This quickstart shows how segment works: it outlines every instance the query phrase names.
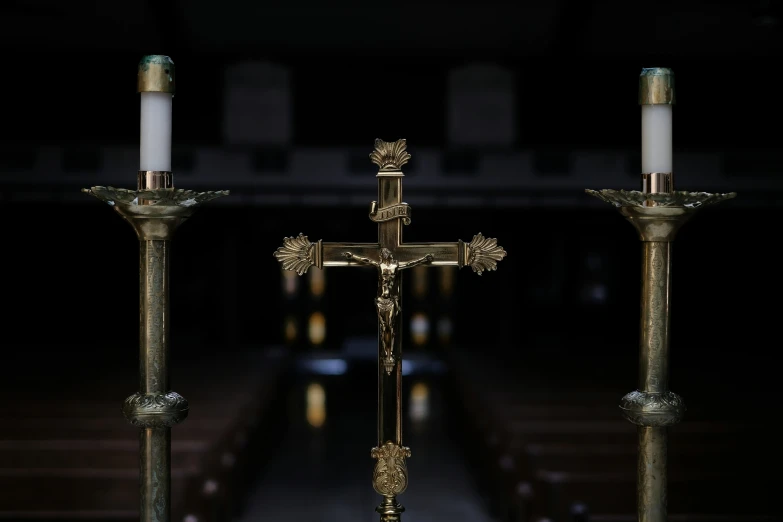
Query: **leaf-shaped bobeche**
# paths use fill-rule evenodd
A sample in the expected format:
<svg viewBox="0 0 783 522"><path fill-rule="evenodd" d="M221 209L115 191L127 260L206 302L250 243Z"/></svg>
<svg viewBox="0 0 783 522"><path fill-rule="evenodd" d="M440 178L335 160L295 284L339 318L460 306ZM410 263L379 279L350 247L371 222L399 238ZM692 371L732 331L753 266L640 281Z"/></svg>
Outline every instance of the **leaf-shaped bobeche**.
<svg viewBox="0 0 783 522"><path fill-rule="evenodd" d="M698 192L676 191L672 193L648 193L637 191L615 190L611 189L597 190L586 189L586 193L598 198L617 207L637 206L644 207L650 201L661 207L681 207L694 209L736 197L736 193L716 193Z"/></svg>
<svg viewBox="0 0 783 522"><path fill-rule="evenodd" d="M155 206L177 206L188 207L209 201L221 197L229 195L229 191L215 191L199 192L190 190L178 189L133 190L111 187L96 186L89 189L82 189L82 192L93 196L111 205L119 204L130 205L137 205L141 199L146 205Z"/></svg>

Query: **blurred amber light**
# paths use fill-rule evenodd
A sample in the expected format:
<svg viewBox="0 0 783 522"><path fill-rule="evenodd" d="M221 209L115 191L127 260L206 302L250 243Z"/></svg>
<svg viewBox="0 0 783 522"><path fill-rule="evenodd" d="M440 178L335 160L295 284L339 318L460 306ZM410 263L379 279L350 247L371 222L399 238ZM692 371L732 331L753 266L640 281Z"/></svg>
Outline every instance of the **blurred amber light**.
<svg viewBox="0 0 783 522"><path fill-rule="evenodd" d="M324 342L326 334L326 321L324 315L320 312L315 312L309 317L308 328L308 338L311 344L317 346Z"/></svg>
<svg viewBox="0 0 783 522"><path fill-rule="evenodd" d="M319 383L310 383L307 389L306 396L306 419L309 425L316 428L322 427L326 419L326 396L324 388Z"/></svg>

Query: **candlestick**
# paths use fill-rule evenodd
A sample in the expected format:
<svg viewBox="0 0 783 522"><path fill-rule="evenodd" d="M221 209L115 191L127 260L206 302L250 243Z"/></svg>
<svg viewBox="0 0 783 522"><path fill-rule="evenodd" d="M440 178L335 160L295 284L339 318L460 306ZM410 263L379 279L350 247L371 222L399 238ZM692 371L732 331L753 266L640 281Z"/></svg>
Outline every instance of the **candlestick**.
<svg viewBox="0 0 783 522"><path fill-rule="evenodd" d="M155 172L171 172L172 112L172 103L175 90L175 74L174 63L168 56L158 55L145 56L140 62L138 70L138 90L141 99L140 124L140 171Z"/></svg>
<svg viewBox="0 0 783 522"><path fill-rule="evenodd" d="M642 110L642 191L652 193L668 193L673 191L672 114L672 109L675 102L674 77L673 70L666 68L647 68L642 70L640 77L639 100Z"/></svg>
<svg viewBox="0 0 783 522"><path fill-rule="evenodd" d="M138 90L142 96L141 168L137 177L137 190L97 186L82 191L107 203L133 227L140 244L139 296L140 306L140 390L128 397L123 406L123 414L130 423L140 429L140 522L171 522L171 428L187 418L189 405L186 399L170 389L169 382L170 261L171 243L175 230L205 202L228 195L228 191L213 191L201 193L174 188L170 162L171 98L174 91L174 63L166 56L147 56L140 62L138 70Z"/></svg>
<svg viewBox="0 0 783 522"><path fill-rule="evenodd" d="M623 417L637 427L638 441L637 485L637 521L642 522L667 522L667 469L668 427L679 423L686 410L684 400L669 389L669 364L672 244L679 229L699 208L734 198L736 193L716 194L697 192L674 191L671 169L671 106L674 102L673 73L668 69L644 69L640 79L639 101L643 109L643 158L642 191L606 190L586 192L616 207L635 228L642 243L642 267L639 376L638 389L624 396L620 405Z"/></svg>

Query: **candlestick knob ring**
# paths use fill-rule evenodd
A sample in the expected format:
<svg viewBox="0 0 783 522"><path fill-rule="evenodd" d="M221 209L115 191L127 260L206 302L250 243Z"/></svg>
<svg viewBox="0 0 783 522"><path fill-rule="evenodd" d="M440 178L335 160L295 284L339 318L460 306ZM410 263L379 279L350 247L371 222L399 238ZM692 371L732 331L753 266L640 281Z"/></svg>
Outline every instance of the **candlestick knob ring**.
<svg viewBox="0 0 783 522"><path fill-rule="evenodd" d="M146 428L154 428L171 427L183 421L187 417L189 409L188 400L176 393L171 391L164 394L149 394L135 393L125 400L122 410L124 416L134 426Z"/></svg>
<svg viewBox="0 0 783 522"><path fill-rule="evenodd" d="M624 396L621 401L620 408L625 419L638 426L659 427L675 425L682 419L687 408L683 399L673 392L657 393L650 393L637 390Z"/></svg>

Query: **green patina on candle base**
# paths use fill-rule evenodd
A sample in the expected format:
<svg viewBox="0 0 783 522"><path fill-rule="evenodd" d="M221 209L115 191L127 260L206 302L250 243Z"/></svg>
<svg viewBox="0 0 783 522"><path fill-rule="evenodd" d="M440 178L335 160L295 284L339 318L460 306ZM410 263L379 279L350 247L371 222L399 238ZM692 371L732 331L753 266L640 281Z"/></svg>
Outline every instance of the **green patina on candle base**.
<svg viewBox="0 0 783 522"><path fill-rule="evenodd" d="M154 64L157 65L168 65L172 67L174 66L174 62L172 61L170 57L163 55L148 55L143 57L139 63L139 67L144 71L148 70L150 65Z"/></svg>
<svg viewBox="0 0 783 522"><path fill-rule="evenodd" d="M140 61L138 67L138 77L137 92L166 92L173 95L175 90L175 67L173 62L170 57L163 55L146 55Z"/></svg>

